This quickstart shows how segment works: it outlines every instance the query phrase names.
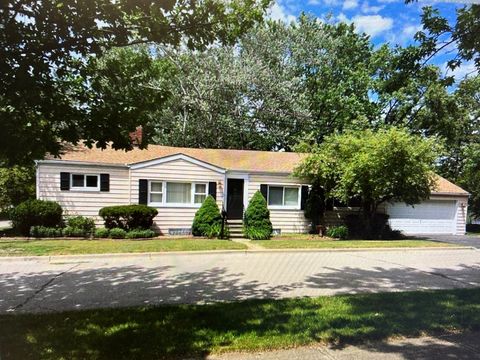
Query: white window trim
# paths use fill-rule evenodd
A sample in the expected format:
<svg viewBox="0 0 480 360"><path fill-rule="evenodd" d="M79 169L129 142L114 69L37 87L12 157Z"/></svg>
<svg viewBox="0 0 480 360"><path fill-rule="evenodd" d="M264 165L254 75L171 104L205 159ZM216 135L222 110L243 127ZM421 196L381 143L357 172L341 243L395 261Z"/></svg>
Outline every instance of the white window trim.
<svg viewBox="0 0 480 360"><path fill-rule="evenodd" d="M198 182L162 180L149 180L148 185L148 205L153 207L176 208L198 208L203 204L199 203L194 203L194 198L195 194L200 195L203 193L195 193L195 185L200 184L205 185L206 190L205 195L208 196L208 182ZM167 183L189 183L191 187L190 194L190 203L167 203L167 192L168 190ZM151 183L162 183L162 202L151 202Z"/></svg>
<svg viewBox="0 0 480 360"><path fill-rule="evenodd" d="M75 173L70 173L70 190L79 191L91 192L100 191L100 176L99 174L95 174ZM80 175L84 177L84 186L81 187L77 186L73 186L73 176L75 175ZM86 184L86 180L87 176L95 176L97 179L97 186L95 187L87 187Z"/></svg>
<svg viewBox="0 0 480 360"><path fill-rule="evenodd" d="M267 187L267 204L269 209L278 210L300 210L301 208L301 186L292 184L268 184ZM296 205L269 205L269 201L270 187L282 187L283 189L282 201L284 201L285 197L285 188L296 188L298 192L297 203Z"/></svg>

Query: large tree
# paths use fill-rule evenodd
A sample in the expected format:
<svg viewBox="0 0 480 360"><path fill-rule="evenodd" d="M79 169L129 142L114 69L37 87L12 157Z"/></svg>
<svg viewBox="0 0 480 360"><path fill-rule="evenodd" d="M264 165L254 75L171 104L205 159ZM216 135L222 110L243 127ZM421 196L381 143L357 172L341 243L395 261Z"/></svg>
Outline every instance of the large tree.
<svg viewBox="0 0 480 360"><path fill-rule="evenodd" d="M90 131L89 108L83 105L85 93L90 85L86 65L88 56L99 56L110 48L151 42L176 46L182 44L192 49L202 49L215 42L230 43L261 19L269 1L263 0L233 0L229 1L211 0L156 0L142 1L122 0L113 2L109 0L58 0L50 1L28 0L11 0L0 3L0 119L0 130L4 135L0 144L0 163L19 163L42 157L46 151L58 154L61 140L73 142L84 139L90 142L99 138L113 141L114 147L127 147L123 138L106 124ZM111 125L122 130L123 136L138 124L128 117L118 117Z"/></svg>
<svg viewBox="0 0 480 360"><path fill-rule="evenodd" d="M324 189L326 198L338 199L346 203L353 198L360 199L367 228L371 224L380 205L386 202L403 202L409 205L414 205L429 197L431 190L435 188L434 162L439 155L435 138L426 139L417 135L412 135L405 129L391 127L387 129L355 131L348 131L342 134L337 134L326 137L322 144L311 147L302 147L304 151L308 150L310 153L294 172L296 176L318 184Z"/></svg>

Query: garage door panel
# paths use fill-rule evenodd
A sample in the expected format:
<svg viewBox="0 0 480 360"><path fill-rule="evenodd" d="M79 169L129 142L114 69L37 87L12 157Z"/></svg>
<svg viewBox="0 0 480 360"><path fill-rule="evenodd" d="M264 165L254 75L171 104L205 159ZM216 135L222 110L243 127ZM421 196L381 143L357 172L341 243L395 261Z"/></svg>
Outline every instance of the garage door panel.
<svg viewBox="0 0 480 360"><path fill-rule="evenodd" d="M407 234L452 234L455 230L455 224L456 202L449 200L429 200L411 207L401 203L390 204L387 208L387 212L390 216L389 222L392 229L400 230Z"/></svg>

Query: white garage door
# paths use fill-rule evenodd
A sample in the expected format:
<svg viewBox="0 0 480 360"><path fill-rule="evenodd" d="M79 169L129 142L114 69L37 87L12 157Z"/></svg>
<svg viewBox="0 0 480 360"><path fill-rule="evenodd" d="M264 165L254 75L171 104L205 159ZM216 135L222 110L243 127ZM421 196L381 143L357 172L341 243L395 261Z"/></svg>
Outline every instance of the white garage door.
<svg viewBox="0 0 480 360"><path fill-rule="evenodd" d="M455 234L455 228L456 201L446 200L429 200L413 206L408 206L403 203L388 204L387 208L387 212L390 216L389 221L392 229L400 230L406 234Z"/></svg>

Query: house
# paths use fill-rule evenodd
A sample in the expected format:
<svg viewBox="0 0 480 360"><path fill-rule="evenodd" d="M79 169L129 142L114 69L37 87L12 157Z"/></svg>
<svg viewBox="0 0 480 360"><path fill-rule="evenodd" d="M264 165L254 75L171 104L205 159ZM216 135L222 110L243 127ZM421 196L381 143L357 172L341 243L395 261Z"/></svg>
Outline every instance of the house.
<svg viewBox="0 0 480 360"><path fill-rule="evenodd" d="M308 183L291 176L292 171L305 155L295 153L237 150L184 148L150 145L147 150L137 148L128 152L108 148L104 150L87 148L82 146L73 147L59 159L49 159L37 161L37 198L56 201L61 204L67 214L95 217L99 225L98 210L104 206L128 204L145 204L158 208L158 215L155 219L156 230L164 234L189 234L194 214L208 194L213 195L219 207L225 209L229 220L241 219L249 200L258 189L267 199L274 231L285 233L308 232L309 222L305 219L303 210L308 192ZM464 234L468 195L464 190L438 176L438 184L430 199L412 207L400 203L388 204L383 209L389 214L392 227L408 233L427 233Z"/></svg>

